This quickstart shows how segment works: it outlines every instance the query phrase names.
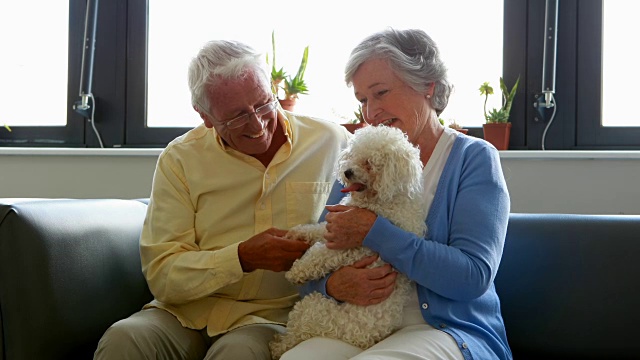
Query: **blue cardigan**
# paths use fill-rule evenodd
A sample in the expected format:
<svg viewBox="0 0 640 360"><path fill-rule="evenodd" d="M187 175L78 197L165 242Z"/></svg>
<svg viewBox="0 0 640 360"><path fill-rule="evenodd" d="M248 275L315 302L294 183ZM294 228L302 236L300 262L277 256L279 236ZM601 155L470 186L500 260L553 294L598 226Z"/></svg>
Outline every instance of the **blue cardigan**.
<svg viewBox="0 0 640 360"><path fill-rule="evenodd" d="M428 324L450 334L455 340L466 359L512 359L500 310L500 303L493 283L499 266L505 240L510 206L510 201L497 150L484 140L458 134L439 180L433 202L426 219L428 230L426 239L396 227L383 217L379 216L362 244L379 253L381 258L416 282L423 317ZM326 278L311 282L300 288L302 297L316 290L326 295ZM340 184L336 183L327 204L336 204L345 195L340 192Z"/></svg>

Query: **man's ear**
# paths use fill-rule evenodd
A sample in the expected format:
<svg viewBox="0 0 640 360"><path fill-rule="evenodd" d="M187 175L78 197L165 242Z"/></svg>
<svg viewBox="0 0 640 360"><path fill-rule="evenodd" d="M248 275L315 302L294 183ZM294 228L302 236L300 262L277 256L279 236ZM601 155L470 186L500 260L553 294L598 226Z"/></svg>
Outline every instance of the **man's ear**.
<svg viewBox="0 0 640 360"><path fill-rule="evenodd" d="M213 128L213 126L210 117L205 113L199 110L197 106L194 105L193 107L195 111L199 114L204 123L207 128Z"/></svg>

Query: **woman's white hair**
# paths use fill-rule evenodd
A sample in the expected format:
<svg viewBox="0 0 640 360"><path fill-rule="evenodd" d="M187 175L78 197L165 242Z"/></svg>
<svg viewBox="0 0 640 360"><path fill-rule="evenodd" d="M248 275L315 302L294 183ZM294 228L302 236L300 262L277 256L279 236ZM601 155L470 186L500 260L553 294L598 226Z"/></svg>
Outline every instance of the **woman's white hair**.
<svg viewBox="0 0 640 360"><path fill-rule="evenodd" d="M241 42L228 40L214 40L206 43L195 57L191 61L188 71L188 82L191 95L192 106L210 115L212 105L208 99L207 92L214 85L218 79L240 79L253 71L264 79L268 88L270 79L266 67L266 62L260 53L256 52L253 48Z"/></svg>
<svg viewBox="0 0 640 360"><path fill-rule="evenodd" d="M371 59L384 59L388 61L389 65L400 78L412 88L421 93L425 93L432 83L435 84L434 92L431 98L431 104L438 116L446 108L453 86L447 79L447 69L440 57L439 50L434 40L422 30L418 29L397 30L392 28L388 28L367 37L353 49L345 67L345 82L351 87L354 74L362 63Z"/></svg>

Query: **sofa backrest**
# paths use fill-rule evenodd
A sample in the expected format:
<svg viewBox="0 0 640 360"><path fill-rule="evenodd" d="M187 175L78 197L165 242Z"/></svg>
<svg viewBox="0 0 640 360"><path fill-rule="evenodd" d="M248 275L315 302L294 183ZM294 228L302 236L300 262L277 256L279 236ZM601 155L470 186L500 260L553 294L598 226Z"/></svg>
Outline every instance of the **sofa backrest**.
<svg viewBox="0 0 640 360"><path fill-rule="evenodd" d="M6 360L29 359L91 359L100 338L111 324L137 311L152 298L141 271L139 251L139 237L146 212L145 201L119 200L28 199L13 201L4 199L0 201L0 334L1 358Z"/></svg>
<svg viewBox="0 0 640 360"><path fill-rule="evenodd" d="M141 272L138 241L144 220L147 200L0 199L0 350L0 360L45 359L91 359L99 339L111 324L137 311L152 298ZM516 360L541 359L632 359L640 353L640 344L636 341L640 334L640 290L635 281L640 275L640 216L604 215L511 214L503 256L495 283L499 295L508 338Z"/></svg>
<svg viewBox="0 0 640 360"><path fill-rule="evenodd" d="M503 256L495 283L499 295L508 338L516 360L537 359L634 359L640 357L640 287L637 282L640 275L640 215L599 215L511 214Z"/></svg>

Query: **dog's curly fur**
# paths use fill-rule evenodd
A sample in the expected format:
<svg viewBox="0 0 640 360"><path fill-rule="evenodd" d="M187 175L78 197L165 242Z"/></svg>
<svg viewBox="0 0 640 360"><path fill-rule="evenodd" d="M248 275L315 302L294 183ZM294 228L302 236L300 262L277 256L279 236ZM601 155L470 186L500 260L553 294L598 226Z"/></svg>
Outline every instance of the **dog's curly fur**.
<svg viewBox="0 0 640 360"><path fill-rule="evenodd" d="M422 191L422 167L418 149L409 142L403 132L395 128L383 126L369 127L357 130L348 147L341 153L336 171L337 179L352 191L340 202L345 205L366 208L386 218L400 228L424 236L426 230ZM379 304L368 306L359 306L347 303L340 303L315 292L298 301L289 315L286 332L275 336L269 345L273 359L279 359L282 354L302 341L318 336L339 339L358 347L365 349L382 340L398 328L402 320L403 308L413 287L406 275L399 274L396 280L395 290L388 299ZM333 271L373 254L370 249L363 247L345 250L331 250L326 247L324 237L326 223L298 225L290 230L287 236L313 244L285 275L288 280L296 284L321 278ZM381 259L371 266L385 264Z"/></svg>

